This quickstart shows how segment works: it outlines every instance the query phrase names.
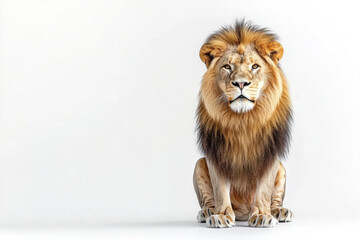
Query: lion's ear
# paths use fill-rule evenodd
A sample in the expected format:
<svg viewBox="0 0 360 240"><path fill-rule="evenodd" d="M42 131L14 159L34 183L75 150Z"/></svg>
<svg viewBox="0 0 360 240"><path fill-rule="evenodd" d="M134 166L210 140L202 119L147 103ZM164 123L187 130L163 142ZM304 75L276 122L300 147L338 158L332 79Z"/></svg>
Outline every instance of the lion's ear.
<svg viewBox="0 0 360 240"><path fill-rule="evenodd" d="M273 42L260 42L256 43L256 48L258 52L261 56L268 56L277 66L277 64L282 57L284 51L282 46L279 42L275 41L271 41Z"/></svg>
<svg viewBox="0 0 360 240"><path fill-rule="evenodd" d="M208 68L214 58L222 56L226 49L226 45L224 42L217 40L213 40L212 42L206 43L201 47L199 55L200 55L201 60L205 63Z"/></svg>

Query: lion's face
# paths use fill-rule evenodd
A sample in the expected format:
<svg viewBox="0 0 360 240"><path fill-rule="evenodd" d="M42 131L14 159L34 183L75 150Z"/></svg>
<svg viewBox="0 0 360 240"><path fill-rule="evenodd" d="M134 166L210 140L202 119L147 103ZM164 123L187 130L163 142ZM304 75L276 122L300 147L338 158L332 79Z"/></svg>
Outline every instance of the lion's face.
<svg viewBox="0 0 360 240"><path fill-rule="evenodd" d="M223 56L218 61L215 67L218 72L218 79L217 83L222 91L224 96L228 102L230 108L235 112L240 113L249 111L253 109L258 99L261 97L263 88L266 83L266 79L267 65L254 48L248 45L241 55L234 47L227 49Z"/></svg>
<svg viewBox="0 0 360 240"><path fill-rule="evenodd" d="M246 43L230 44L224 40L224 36L219 39L213 39L203 45L200 51L200 56L202 60L206 65L208 69L203 79L201 93L202 99L210 114L214 116L220 113L230 112L240 114L252 111L258 106L262 106L262 112L269 112L273 111L282 91L282 85L281 80L277 75L280 70L277 65L283 54L283 47L276 41L264 37L259 40L249 41ZM265 101L265 104L260 104Z"/></svg>

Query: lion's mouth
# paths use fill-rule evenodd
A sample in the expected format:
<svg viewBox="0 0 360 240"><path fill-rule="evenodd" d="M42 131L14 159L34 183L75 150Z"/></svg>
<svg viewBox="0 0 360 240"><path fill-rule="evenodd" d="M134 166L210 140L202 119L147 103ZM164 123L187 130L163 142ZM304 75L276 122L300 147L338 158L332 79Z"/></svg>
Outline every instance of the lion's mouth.
<svg viewBox="0 0 360 240"><path fill-rule="evenodd" d="M252 100L241 94L242 95L240 95L236 98L234 100L230 101L230 104L239 99L244 99L249 101L253 103L256 101Z"/></svg>

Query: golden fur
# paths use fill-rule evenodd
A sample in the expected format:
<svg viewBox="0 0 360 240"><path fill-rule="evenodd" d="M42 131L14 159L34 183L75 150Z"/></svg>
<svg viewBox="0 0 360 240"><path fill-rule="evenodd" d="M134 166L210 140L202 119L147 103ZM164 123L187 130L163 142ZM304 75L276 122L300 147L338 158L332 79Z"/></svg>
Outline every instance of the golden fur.
<svg viewBox="0 0 360 240"><path fill-rule="evenodd" d="M199 221L207 221L208 226L213 227L232 226L234 218L241 219L248 218L250 226L272 226L276 224L270 213L277 208L279 215L277 220L290 220L292 213L286 209L288 215L281 217L281 209L285 186L285 171L278 159L286 154L290 138L291 106L287 84L286 80L278 64L283 55L283 49L280 43L276 41L276 36L267 30L242 21L237 23L232 27L226 27L210 36L200 50L200 58L208 68L202 80L197 116L199 145L206 157L199 160L194 173L194 184L202 209ZM260 217L263 224L258 223Z"/></svg>

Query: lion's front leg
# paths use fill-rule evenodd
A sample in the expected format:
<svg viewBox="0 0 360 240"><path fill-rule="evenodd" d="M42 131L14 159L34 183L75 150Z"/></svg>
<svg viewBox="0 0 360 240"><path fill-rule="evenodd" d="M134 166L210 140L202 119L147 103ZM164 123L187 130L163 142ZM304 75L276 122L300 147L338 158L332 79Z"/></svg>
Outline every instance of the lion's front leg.
<svg viewBox="0 0 360 240"><path fill-rule="evenodd" d="M279 167L276 176L272 198L271 211L272 215L280 222L291 222L293 219L293 212L288 209L283 207L283 200L285 195L285 191L286 173L284 166L280 163L279 162Z"/></svg>
<svg viewBox="0 0 360 240"><path fill-rule="evenodd" d="M230 197L230 184L207 159L207 163L209 171L211 183L212 183L214 196L214 203L215 207L213 211L213 214L206 219L206 224L208 227L219 228L231 227L235 225L235 215L231 206Z"/></svg>
<svg viewBox="0 0 360 240"><path fill-rule="evenodd" d="M266 174L262 178L259 182L257 187L254 204L249 215L248 224L252 227L273 227L279 224L278 220L272 216L271 211L271 203L274 186L275 177L277 172L279 162L276 162Z"/></svg>

